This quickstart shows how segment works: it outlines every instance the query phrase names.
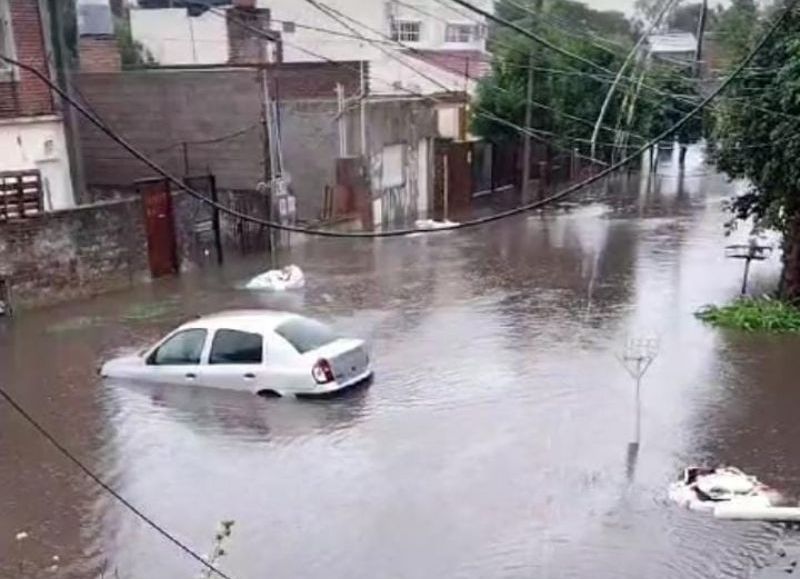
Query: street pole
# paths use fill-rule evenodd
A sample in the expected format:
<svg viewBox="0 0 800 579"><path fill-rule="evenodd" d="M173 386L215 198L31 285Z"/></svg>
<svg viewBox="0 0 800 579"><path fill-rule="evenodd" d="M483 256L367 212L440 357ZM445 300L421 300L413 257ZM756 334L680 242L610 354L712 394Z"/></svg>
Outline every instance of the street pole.
<svg viewBox="0 0 800 579"><path fill-rule="evenodd" d="M596 121L591 139L590 157L596 158L596 150L597 140L613 96L626 70L635 57L639 52L640 47L646 42L652 32L658 25L671 7L675 4L676 0L665 0L662 8L650 25L642 34L626 57L616 75L608 91L607 92Z"/></svg>
<svg viewBox="0 0 800 579"><path fill-rule="evenodd" d="M336 89L338 112L339 146L339 157L347 157L347 129L345 112L344 86L340 83L336 83Z"/></svg>
<svg viewBox="0 0 800 579"><path fill-rule="evenodd" d="M702 66L703 42L707 18L708 2L707 0L703 0L703 4L698 23L696 57L696 75L698 79L702 77Z"/></svg>
<svg viewBox="0 0 800 579"><path fill-rule="evenodd" d="M360 129L361 153L365 160L368 158L367 146L366 123L366 79L363 59L360 62Z"/></svg>
<svg viewBox="0 0 800 579"><path fill-rule="evenodd" d="M524 203L530 201L529 191L530 173L531 141L532 105L533 93L533 69L535 62L534 53L531 49L529 56L529 61L527 81L526 99L525 120L524 124L526 131L524 134L523 151L522 184L522 199Z"/></svg>

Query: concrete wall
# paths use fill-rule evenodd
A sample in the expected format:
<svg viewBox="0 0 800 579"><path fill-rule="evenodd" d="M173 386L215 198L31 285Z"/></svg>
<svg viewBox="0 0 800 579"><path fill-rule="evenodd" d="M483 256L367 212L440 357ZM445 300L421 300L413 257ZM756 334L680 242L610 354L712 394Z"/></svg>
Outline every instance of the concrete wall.
<svg viewBox="0 0 800 579"><path fill-rule="evenodd" d="M76 208L48 213L36 218L0 225L0 279L4 279L10 289L12 305L16 307L36 306L83 297L128 286L132 283L148 279L146 240L141 204L138 199L105 203L89 208Z"/></svg>
<svg viewBox="0 0 800 579"><path fill-rule="evenodd" d="M70 176L70 169L63 124L60 118L52 115L37 117L18 117L14 119L0 119L0 171L17 171L37 169L41 172L44 191L44 198L43 202L45 210L63 209L75 205Z"/></svg>
<svg viewBox="0 0 800 579"><path fill-rule="evenodd" d="M142 71L119 74L79 75L78 82L81 92L99 116L132 144L150 156L160 165L179 176L183 176L188 165L189 173L214 172L219 188L252 190L264 177L263 131L261 127L261 84L256 70L234 69L202 71ZM85 180L90 188L128 186L138 179L155 176L153 171L134 158L83 118L80 124ZM188 143L184 154L183 142Z"/></svg>

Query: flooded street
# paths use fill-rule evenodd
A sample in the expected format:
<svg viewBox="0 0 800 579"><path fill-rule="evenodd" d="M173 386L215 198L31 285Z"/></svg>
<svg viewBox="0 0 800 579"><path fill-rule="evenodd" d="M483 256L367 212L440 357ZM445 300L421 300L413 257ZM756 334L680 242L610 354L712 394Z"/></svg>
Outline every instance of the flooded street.
<svg viewBox="0 0 800 579"><path fill-rule="evenodd" d="M770 560L783 532L767 524L720 523L668 504L665 489L687 462L732 463L791 495L800 492L800 439L799 338L731 334L706 327L691 315L704 304L726 302L740 291L742 263L724 259L724 203L732 187L694 162L682 183L664 165L652 188L643 187L637 175L616 179L590 203L565 211L526 215L472 230L381 241L317 240L298 245L281 260L302 266L309 284L303 292L278 295L236 289L265 265L252 260L66 306L29 312L0 324L0 381L53 433L133 504L201 553L209 552L217 524L225 518L237 521L222 568L235 578L638 578L745 578ZM95 373L100 362L127 347L143 347L188 317L233 307L263 307L301 311L370 341L376 376L371 388L328 401L264 400L242 394L178 387L126 387L103 384ZM5 405L0 403L0 575L12 577L44 577L53 555L60 557L58 577L110 576L116 568L120 577L197 577L199 566L103 493ZM630 338L657 338L659 354L645 378L642 397L642 444L636 464L625 464L635 418L633 383L617 358ZM776 259L753 267L753 291L775 285L780 264ZM14 541L15 533L25 530L30 539Z"/></svg>

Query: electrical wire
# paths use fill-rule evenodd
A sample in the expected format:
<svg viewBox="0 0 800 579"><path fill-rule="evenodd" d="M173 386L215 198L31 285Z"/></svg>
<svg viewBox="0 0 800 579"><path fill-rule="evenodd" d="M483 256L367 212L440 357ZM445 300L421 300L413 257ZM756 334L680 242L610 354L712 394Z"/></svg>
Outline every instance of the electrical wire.
<svg viewBox="0 0 800 579"><path fill-rule="evenodd" d="M259 225L285 231L330 238L378 238L399 237L422 233L437 233L475 227L509 218L550 204L584 189L633 162L652 147L674 135L687 123L721 94L737 79L783 23L788 15L800 0L789 0L786 6L758 42L730 75L692 110L671 127L649 141L628 156L583 180L542 199L484 217L470 220L434 230L422 230L415 228L404 228L386 231L371 231L341 232L287 225L255 217L216 202L188 186L146 156L94 116L83 106L68 95L44 74L32 66L21 63L0 53L0 59L35 75L116 143L179 189L227 215Z"/></svg>
<svg viewBox="0 0 800 579"><path fill-rule="evenodd" d="M112 496L121 504L158 533L208 570L224 579L232 579L231 577L212 564L136 507L105 482L68 449L38 421L16 401L14 397L4 388L0 385L0 396L27 422L45 439L89 478L106 492ZM10 61L6 56L0 55L3 60Z"/></svg>
<svg viewBox="0 0 800 579"><path fill-rule="evenodd" d="M354 18L349 16L319 0L304 0L322 13L327 15L355 34L361 35L360 32L342 20L347 20L381 37L389 38L389 37ZM523 134L547 143L549 142L541 136L545 131L528 127L522 127L508 120L498 116L494 113L482 107L475 107L476 114L514 129ZM378 46L381 51L388 57L398 62L427 80L449 92L449 87L432 77L420 71L400 58L393 52ZM576 153L578 157L602 166L609 165L605 161L579 153ZM406 49L413 54L422 54L418 50L407 47L397 40L397 44L402 48ZM548 143L564 150L564 147L554 142ZM370 42L368 38L362 37L365 41ZM574 151L569 151L571 155Z"/></svg>
<svg viewBox="0 0 800 579"><path fill-rule="evenodd" d="M593 121L557 110L555 107L530 99L529 102L534 106L542 110L547 110L565 118L567 118L586 125L593 128L595 124ZM448 24L446 20L411 4L407 4L401 0L393 0L395 4L406 7L411 10L445 24ZM617 133L617 129L602 124L601 129L610 132ZM511 94L509 90L496 85L493 89ZM644 136L632 133L633 136L644 141L648 139ZM465 16L475 23L480 24L475 20ZM535 67L523 66L527 68L533 69ZM550 69L541 69L545 71ZM440 4L445 5L441 1Z"/></svg>

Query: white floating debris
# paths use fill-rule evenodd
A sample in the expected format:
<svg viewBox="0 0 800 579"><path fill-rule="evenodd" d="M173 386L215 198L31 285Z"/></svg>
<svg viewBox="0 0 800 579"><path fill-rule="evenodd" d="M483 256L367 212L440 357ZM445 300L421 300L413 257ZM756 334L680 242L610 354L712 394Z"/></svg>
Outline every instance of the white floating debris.
<svg viewBox="0 0 800 579"><path fill-rule="evenodd" d="M705 468L701 467L690 467L684 470L682 479L670 486L669 495L671 500L691 510L708 512L716 514L716 510L724 506L736 511L740 509L761 511L772 509L774 504L782 499L778 493L751 476L734 467Z"/></svg>
<svg viewBox="0 0 800 579"><path fill-rule="evenodd" d="M779 507L769 506L760 508L747 505L729 504L726 504L715 507L713 513L715 518L723 520L756 521L785 522L800 522L800 508L796 507Z"/></svg>
<svg viewBox="0 0 800 579"><path fill-rule="evenodd" d="M18 532L15 536L16 541L21 541L27 539L29 536L27 532L23 531L22 532Z"/></svg>
<svg viewBox="0 0 800 579"><path fill-rule="evenodd" d="M415 221L415 228L421 230L432 230L447 229L452 228L460 224L446 219L443 221L438 221L430 219L423 219Z"/></svg>
<svg viewBox="0 0 800 579"><path fill-rule="evenodd" d="M300 289L305 287L305 279L303 271L297 265L290 265L279 270L271 270L252 278L245 286L246 289L257 290L263 290L282 291L296 289Z"/></svg>

